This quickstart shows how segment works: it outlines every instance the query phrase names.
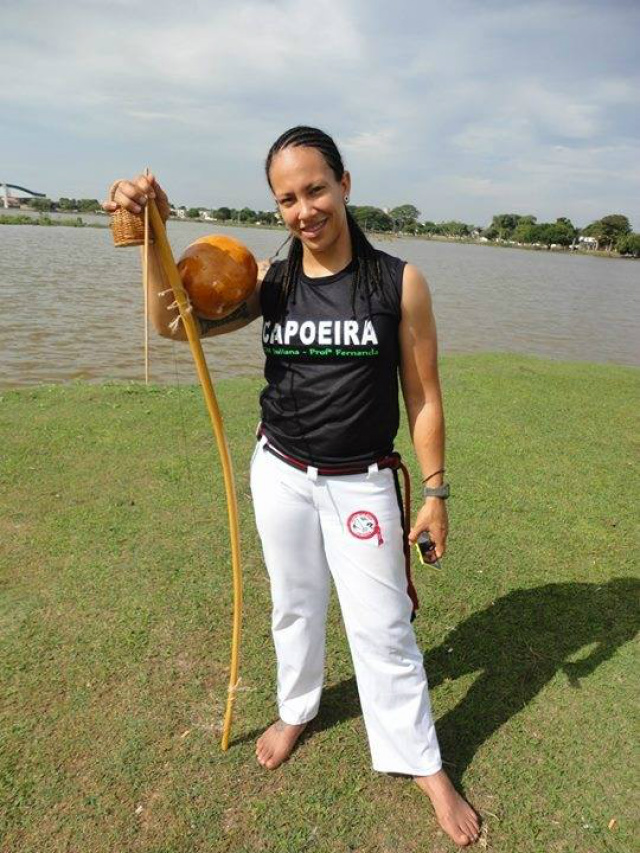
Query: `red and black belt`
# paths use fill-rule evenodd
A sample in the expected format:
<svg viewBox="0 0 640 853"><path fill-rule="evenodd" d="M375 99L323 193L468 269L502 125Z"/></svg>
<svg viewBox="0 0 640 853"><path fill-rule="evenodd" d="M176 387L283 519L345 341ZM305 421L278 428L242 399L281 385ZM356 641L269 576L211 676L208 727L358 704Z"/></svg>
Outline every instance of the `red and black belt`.
<svg viewBox="0 0 640 853"><path fill-rule="evenodd" d="M411 577L410 558L411 553L408 538L408 534L411 527L411 492L409 471L402 460L400 454L395 451L383 457L374 460L370 463L363 463L316 467L285 453L272 444L259 424L256 435L268 452L287 464L305 473L312 469L316 472L317 476L344 476L369 473L374 466L379 470L389 469L393 470L397 498L402 520L403 538L403 545L407 583L407 591L411 599L413 607L411 621L415 619L416 613L419 607L418 595ZM402 472L404 484L404 507L398 475L398 471Z"/></svg>

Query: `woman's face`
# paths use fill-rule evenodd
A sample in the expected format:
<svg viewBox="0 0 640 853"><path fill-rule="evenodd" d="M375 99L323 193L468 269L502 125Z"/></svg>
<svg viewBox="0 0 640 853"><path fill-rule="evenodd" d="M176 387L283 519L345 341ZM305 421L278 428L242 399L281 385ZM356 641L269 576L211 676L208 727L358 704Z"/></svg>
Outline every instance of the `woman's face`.
<svg viewBox="0 0 640 853"><path fill-rule="evenodd" d="M285 224L294 235L300 238L304 245L314 253L325 252L332 247L347 227L345 199L350 189L350 176L346 171L341 180L336 180L335 175L320 152L314 148L298 146L285 148L273 157L269 175L271 186Z"/></svg>

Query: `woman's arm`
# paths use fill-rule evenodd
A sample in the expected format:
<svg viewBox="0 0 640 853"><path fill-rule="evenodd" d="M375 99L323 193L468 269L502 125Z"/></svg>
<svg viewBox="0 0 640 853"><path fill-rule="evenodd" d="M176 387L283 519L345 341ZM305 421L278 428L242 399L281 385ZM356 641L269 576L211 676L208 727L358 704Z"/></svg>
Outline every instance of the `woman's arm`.
<svg viewBox="0 0 640 853"><path fill-rule="evenodd" d="M149 293L149 314L154 328L161 336L178 340L186 340L186 334L181 322L176 322L179 313L171 287L161 264L157 248L152 243L149 247L148 281ZM155 199L163 221L168 219L170 210L167 195L152 174L138 176L132 180L122 180L113 184L114 196L101 204L105 211L112 213L122 206L134 213L140 213L150 197ZM223 319L211 320L195 317L201 337L209 337L234 331L247 325L261 315L260 302L260 287L269 265L269 261L261 261L258 266L258 278L255 291L249 298Z"/></svg>
<svg viewBox="0 0 640 853"><path fill-rule="evenodd" d="M443 473L436 473L444 468L445 448L445 426L437 359L437 334L428 285L422 273L414 266L407 264L403 274L402 308L400 327L401 382L409 423L410 432L423 477L428 479L427 486L434 487L443 484ZM446 503L443 498L429 497L425 501L409 534L412 544L421 532L428 531L436 545L436 558L445 552L448 527Z"/></svg>
<svg viewBox="0 0 640 853"><path fill-rule="evenodd" d="M181 322L175 324L175 319L179 313L178 309L174 304L174 296L155 249L150 245L149 260L149 313L155 329L161 336L178 340L186 340L186 334ZM235 331L249 324L261 315L260 294L261 285L269 265L269 260L258 262L258 276L256 286L251 296L226 316L219 319L208 319L194 315L201 338L215 336Z"/></svg>

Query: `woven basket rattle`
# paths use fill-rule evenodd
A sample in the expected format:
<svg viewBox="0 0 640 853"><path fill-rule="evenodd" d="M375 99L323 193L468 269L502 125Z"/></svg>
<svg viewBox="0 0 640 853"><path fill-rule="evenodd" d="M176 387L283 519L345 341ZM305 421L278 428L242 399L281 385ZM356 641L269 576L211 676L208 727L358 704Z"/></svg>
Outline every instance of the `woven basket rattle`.
<svg viewBox="0 0 640 853"><path fill-rule="evenodd" d="M110 215L113 240L116 247L127 247L144 245L145 232L144 223L144 213L135 214L119 206L116 211ZM116 181L111 187L109 194L109 200L114 202L114 196L120 181ZM150 233L148 242L153 243L153 237Z"/></svg>

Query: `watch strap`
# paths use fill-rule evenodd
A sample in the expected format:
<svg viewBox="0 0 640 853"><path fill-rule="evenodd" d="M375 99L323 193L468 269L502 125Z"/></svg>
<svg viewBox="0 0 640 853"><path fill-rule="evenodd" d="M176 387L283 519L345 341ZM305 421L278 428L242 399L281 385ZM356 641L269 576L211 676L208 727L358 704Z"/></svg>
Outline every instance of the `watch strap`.
<svg viewBox="0 0 640 853"><path fill-rule="evenodd" d="M441 486L433 487L423 486L423 498L432 497L437 497L441 498L446 499L450 496L450 487L449 483L443 483Z"/></svg>

